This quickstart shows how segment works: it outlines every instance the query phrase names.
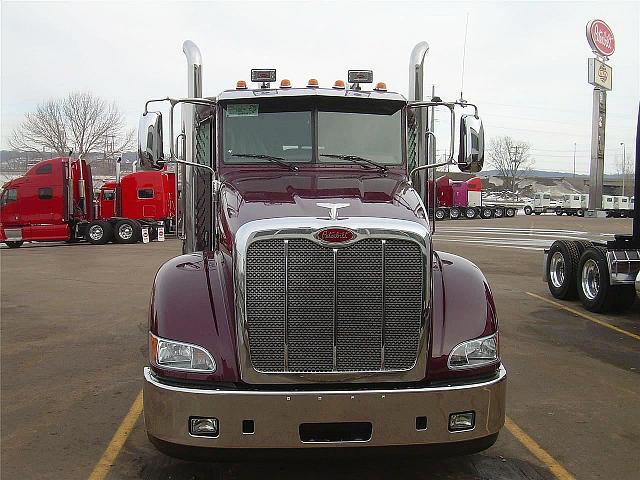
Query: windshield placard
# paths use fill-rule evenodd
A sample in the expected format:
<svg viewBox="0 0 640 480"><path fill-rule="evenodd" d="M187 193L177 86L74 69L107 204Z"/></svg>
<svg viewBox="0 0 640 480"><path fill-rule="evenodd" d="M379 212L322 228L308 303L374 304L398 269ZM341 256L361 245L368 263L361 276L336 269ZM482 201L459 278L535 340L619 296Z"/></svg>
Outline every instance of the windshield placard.
<svg viewBox="0 0 640 480"><path fill-rule="evenodd" d="M226 111L226 117L257 117L259 112L259 104L232 104L227 106Z"/></svg>

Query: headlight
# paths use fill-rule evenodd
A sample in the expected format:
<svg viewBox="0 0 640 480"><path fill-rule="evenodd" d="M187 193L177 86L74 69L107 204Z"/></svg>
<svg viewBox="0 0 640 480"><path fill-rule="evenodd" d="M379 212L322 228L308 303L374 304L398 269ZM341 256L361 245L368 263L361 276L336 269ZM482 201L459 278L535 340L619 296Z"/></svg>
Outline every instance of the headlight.
<svg viewBox="0 0 640 480"><path fill-rule="evenodd" d="M490 336L464 342L455 347L449 356L448 363L448 367L453 370L460 369L465 369L479 367L488 365L492 363L496 363L499 359L498 350L498 332Z"/></svg>
<svg viewBox="0 0 640 480"><path fill-rule="evenodd" d="M150 333L150 343L149 348L151 363L157 366L176 370L208 373L215 372L216 368L216 364L211 354L201 347L195 345L164 339L156 336Z"/></svg>

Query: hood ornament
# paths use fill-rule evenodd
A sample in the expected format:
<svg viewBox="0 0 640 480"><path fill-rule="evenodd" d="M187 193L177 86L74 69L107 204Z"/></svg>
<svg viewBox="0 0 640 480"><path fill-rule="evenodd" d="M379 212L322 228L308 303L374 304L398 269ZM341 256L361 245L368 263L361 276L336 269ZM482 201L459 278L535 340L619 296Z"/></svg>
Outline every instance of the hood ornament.
<svg viewBox="0 0 640 480"><path fill-rule="evenodd" d="M333 220L339 220L338 215L338 209L343 208L350 206L350 203L316 203L317 206L324 208L328 208L330 211L330 215L328 219ZM325 217L321 219L325 219Z"/></svg>

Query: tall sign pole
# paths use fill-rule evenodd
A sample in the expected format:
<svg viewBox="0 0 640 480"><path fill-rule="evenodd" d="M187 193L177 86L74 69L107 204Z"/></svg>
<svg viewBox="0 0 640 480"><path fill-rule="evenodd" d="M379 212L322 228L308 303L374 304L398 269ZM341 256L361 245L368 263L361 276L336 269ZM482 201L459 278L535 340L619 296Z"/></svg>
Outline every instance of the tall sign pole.
<svg viewBox="0 0 640 480"><path fill-rule="evenodd" d="M602 206L606 118L606 93L612 89L612 68L606 63L615 50L615 38L610 28L604 21L596 19L587 23L586 28L587 40L596 58L588 58L588 83L594 86L593 95L591 156L590 171L589 216L597 216L597 212Z"/></svg>

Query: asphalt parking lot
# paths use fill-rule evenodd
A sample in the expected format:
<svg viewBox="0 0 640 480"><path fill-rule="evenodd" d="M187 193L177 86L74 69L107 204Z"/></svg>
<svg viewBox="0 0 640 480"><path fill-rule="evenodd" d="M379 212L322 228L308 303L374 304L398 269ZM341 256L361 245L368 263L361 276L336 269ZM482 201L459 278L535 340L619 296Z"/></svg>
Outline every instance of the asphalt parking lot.
<svg viewBox="0 0 640 480"><path fill-rule="evenodd" d="M1 252L1 471L3 479L128 478L188 480L218 478L434 478L463 480L490 479L634 479L640 470L640 302L623 315L600 315L588 313L577 303L553 301L541 279L542 249L558 237L606 240L611 233L631 231L630 219L590 219L548 216L508 219L440 222L434 240L436 248L468 257L482 269L492 285L500 320L502 358L509 372L507 423L495 445L483 453L459 458L407 459L380 458L374 461L289 463L217 465L176 461L155 451L147 440L140 412L140 389L147 348L147 308L153 277L160 264L180 252L177 240L141 245L30 245Z"/></svg>

